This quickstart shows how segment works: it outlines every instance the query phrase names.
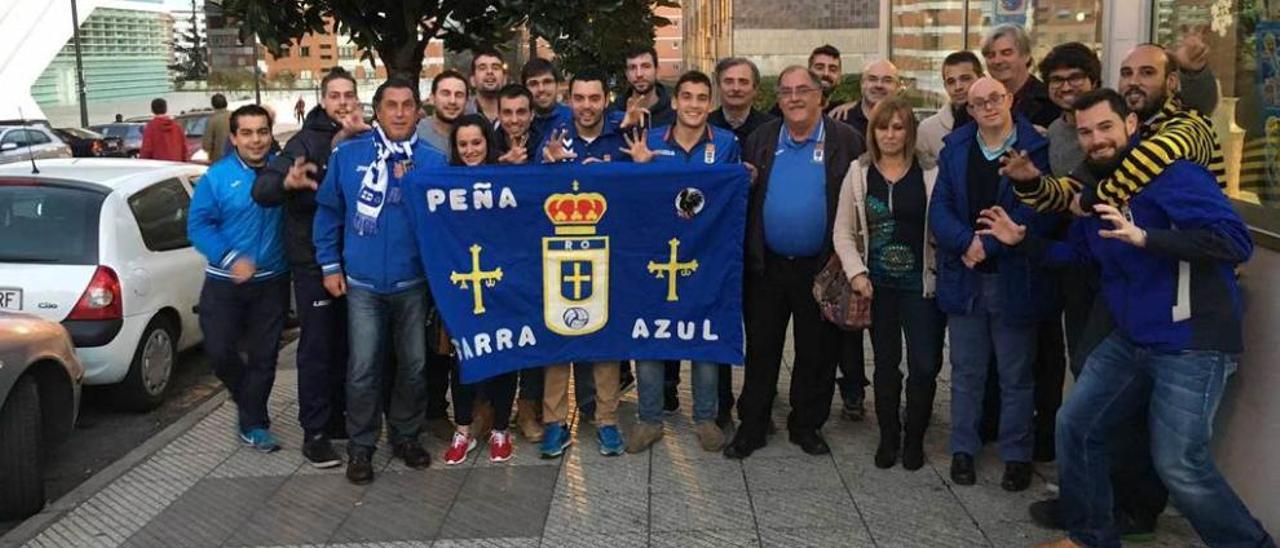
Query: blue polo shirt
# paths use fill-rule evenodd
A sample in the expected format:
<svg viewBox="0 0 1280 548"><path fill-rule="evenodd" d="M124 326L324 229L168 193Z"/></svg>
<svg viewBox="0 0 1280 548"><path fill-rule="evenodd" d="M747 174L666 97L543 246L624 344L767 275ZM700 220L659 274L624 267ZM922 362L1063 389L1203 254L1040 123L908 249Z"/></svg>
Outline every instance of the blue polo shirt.
<svg viewBox="0 0 1280 548"><path fill-rule="evenodd" d="M791 257L813 257L820 254L827 235L826 172L822 152L825 141L825 124L821 121L808 137L797 143L784 126L781 130L773 164L771 168L763 209L763 225L767 249L776 254Z"/></svg>
<svg viewBox="0 0 1280 548"><path fill-rule="evenodd" d="M736 136L730 131L708 125L701 138L690 151L686 151L677 143L674 133L674 126L669 125L650 130L647 139L647 146L654 153L653 163L670 163L679 162L687 164L691 163L707 165L736 164L741 162L741 149Z"/></svg>
<svg viewBox="0 0 1280 548"><path fill-rule="evenodd" d="M572 113L570 107L561 103L557 102L548 114L535 113L531 126L536 130L539 135L548 135L551 129L566 124L572 125Z"/></svg>
<svg viewBox="0 0 1280 548"><path fill-rule="evenodd" d="M565 163L582 163L588 158L593 158L604 161L631 161L630 156L621 150L626 144L622 134L615 124L610 123L608 119L604 120L601 133L593 140L589 141L580 137L577 132L576 125L571 118L565 123L560 124L551 131L557 133L564 129L569 131L564 141L565 149L571 149L578 157L573 160L566 160ZM540 157L552 134L546 133L538 148Z"/></svg>

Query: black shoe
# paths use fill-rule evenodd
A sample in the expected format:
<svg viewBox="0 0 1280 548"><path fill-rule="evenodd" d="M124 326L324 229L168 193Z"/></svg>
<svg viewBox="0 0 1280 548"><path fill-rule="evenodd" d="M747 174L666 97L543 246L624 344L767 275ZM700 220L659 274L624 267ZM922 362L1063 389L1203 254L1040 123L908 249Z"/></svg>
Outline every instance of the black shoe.
<svg viewBox="0 0 1280 548"><path fill-rule="evenodd" d="M664 400L663 409L666 414L673 414L678 411L680 404L678 394L676 387L664 387Z"/></svg>
<svg viewBox="0 0 1280 548"><path fill-rule="evenodd" d="M902 452L902 462L904 469L911 471L918 470L923 467L925 460L923 446L923 440L919 439L912 439L912 436L908 435L908 439L904 440Z"/></svg>
<svg viewBox="0 0 1280 548"><path fill-rule="evenodd" d="M414 469L420 469L427 468L430 464L430 456L417 440L397 442L393 448L393 457L403 460L407 467Z"/></svg>
<svg viewBox="0 0 1280 548"><path fill-rule="evenodd" d="M1140 519L1121 511L1117 511L1114 519L1117 532L1123 542L1128 543L1136 543L1151 542L1155 540L1156 516L1149 519Z"/></svg>
<svg viewBox="0 0 1280 548"><path fill-rule="evenodd" d="M1002 490L1013 492L1023 491L1029 487L1031 482L1033 469L1031 463L1027 462L1011 461L1006 464L1005 471L1001 483Z"/></svg>
<svg viewBox="0 0 1280 548"><path fill-rule="evenodd" d="M824 455L830 453L830 448L823 438L817 431L803 432L796 432L792 431L789 435L790 442L799 446L806 453L812 455Z"/></svg>
<svg viewBox="0 0 1280 548"><path fill-rule="evenodd" d="M896 441L882 438L877 448L874 458L874 463L877 468L886 469L893 467L896 463L898 456L898 447Z"/></svg>
<svg viewBox="0 0 1280 548"><path fill-rule="evenodd" d="M336 451L328 438L322 435L318 435L305 441L302 450L304 457L316 468L322 469L335 467L342 464L342 460Z"/></svg>
<svg viewBox="0 0 1280 548"><path fill-rule="evenodd" d="M349 452L346 473L346 477L350 483L358 485L363 485L371 483L374 478L374 474L371 460L372 452L363 450L354 450Z"/></svg>
<svg viewBox="0 0 1280 548"><path fill-rule="evenodd" d="M843 401L841 413L845 419L856 422L864 420L865 416L865 411L864 406L865 396L862 390L858 390L854 396Z"/></svg>
<svg viewBox="0 0 1280 548"><path fill-rule="evenodd" d="M976 482L976 474L974 460L972 456L966 453L954 453L952 461L950 474L953 482L958 485L974 485Z"/></svg>
<svg viewBox="0 0 1280 548"><path fill-rule="evenodd" d="M734 437L733 441L726 446L723 451L724 456L728 458L738 460L748 458L755 450L765 447L765 441L749 439L745 436L740 434Z"/></svg>
<svg viewBox="0 0 1280 548"><path fill-rule="evenodd" d="M723 409L718 412L715 421L718 426L723 429L727 429L733 425L732 412L728 409Z"/></svg>
<svg viewBox="0 0 1280 548"><path fill-rule="evenodd" d="M1034 502L1027 508L1032 521L1036 525L1042 528L1052 530L1065 530L1060 508L1060 500L1055 498Z"/></svg>

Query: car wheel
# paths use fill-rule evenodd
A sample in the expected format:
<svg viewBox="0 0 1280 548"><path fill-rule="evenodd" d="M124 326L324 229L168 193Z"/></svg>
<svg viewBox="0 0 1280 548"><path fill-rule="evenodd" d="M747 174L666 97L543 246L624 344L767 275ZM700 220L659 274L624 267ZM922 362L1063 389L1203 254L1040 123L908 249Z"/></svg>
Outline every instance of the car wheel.
<svg viewBox="0 0 1280 548"><path fill-rule="evenodd" d="M14 386L0 412L0 440L5 440L0 446L0 521L25 518L40 511L45 503L45 494L40 467L41 437L41 418L39 406L39 396L35 380L29 376L23 376Z"/></svg>
<svg viewBox="0 0 1280 548"><path fill-rule="evenodd" d="M139 412L153 409L161 404L170 381L177 355L177 341L176 330L167 319L158 316L149 323L137 348L125 379L116 387L115 402L121 408Z"/></svg>

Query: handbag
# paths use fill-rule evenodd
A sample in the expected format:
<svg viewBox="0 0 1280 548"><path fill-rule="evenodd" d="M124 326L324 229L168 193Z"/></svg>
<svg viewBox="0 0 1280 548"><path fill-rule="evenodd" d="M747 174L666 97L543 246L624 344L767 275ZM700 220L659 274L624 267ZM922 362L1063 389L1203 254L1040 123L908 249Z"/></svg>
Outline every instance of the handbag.
<svg viewBox="0 0 1280 548"><path fill-rule="evenodd" d="M813 295L818 305L823 319L834 324L843 330L852 331L866 328L871 325L870 307L872 298L858 295L853 289L837 255L833 254L825 266L815 277L813 288Z"/></svg>

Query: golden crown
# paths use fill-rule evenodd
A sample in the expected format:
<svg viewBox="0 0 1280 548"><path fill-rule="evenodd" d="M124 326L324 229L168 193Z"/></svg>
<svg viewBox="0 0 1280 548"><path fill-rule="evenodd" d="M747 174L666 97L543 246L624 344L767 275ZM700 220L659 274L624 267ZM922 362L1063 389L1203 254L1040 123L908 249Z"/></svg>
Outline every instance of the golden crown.
<svg viewBox="0 0 1280 548"><path fill-rule="evenodd" d="M558 193L550 195L544 203L544 211L550 220L556 227L556 234L594 234L594 227L603 217L607 209L607 199L600 193L577 193L578 184L575 180L573 184L575 193Z"/></svg>

